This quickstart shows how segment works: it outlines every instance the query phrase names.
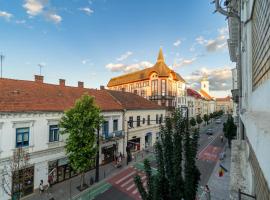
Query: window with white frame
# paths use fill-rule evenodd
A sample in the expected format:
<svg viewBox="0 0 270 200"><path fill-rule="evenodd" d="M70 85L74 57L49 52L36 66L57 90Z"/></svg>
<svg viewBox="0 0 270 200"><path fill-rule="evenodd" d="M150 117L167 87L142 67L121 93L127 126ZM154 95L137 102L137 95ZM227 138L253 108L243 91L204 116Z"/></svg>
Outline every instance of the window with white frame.
<svg viewBox="0 0 270 200"><path fill-rule="evenodd" d="M49 142L52 142L59 141L59 126L57 125L50 125L49 128Z"/></svg>
<svg viewBox="0 0 270 200"><path fill-rule="evenodd" d="M19 147L25 147L29 146L29 127L26 127L22 128L16 128L16 145L17 149Z"/></svg>

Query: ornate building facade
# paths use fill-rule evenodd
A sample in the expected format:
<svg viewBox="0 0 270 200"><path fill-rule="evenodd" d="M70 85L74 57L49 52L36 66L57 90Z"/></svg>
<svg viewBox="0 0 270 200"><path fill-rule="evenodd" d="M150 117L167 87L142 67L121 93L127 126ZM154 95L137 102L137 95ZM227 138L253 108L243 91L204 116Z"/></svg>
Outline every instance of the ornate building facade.
<svg viewBox="0 0 270 200"><path fill-rule="evenodd" d="M138 71L113 78L108 82L107 86L110 90L114 90L123 91L134 93L157 103L162 106L164 106L168 108L172 108L176 107L177 97L184 96L185 90L185 80L177 73L168 67L165 62L163 54L162 49L160 49L157 60L156 64L152 67L148 68Z"/></svg>

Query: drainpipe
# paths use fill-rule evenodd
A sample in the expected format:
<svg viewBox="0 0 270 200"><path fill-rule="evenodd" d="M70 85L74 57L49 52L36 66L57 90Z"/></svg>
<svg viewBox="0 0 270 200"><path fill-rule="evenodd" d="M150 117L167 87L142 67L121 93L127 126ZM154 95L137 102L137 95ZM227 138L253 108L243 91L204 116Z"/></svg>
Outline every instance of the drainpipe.
<svg viewBox="0 0 270 200"><path fill-rule="evenodd" d="M239 13L231 11L230 12L223 9L220 5L220 0L214 0L213 3L215 3L216 11L229 18L229 17L236 18L238 21L239 28L238 41L238 64L239 64L237 72L238 76L238 80L239 98L239 134L238 139L240 140L244 139L244 135L243 132L244 130L242 121L240 117L240 111L242 108L242 71L241 66L242 68L241 51L241 27L242 29L241 24L242 24L241 19L241 0L236 2L240 2L239 5Z"/></svg>

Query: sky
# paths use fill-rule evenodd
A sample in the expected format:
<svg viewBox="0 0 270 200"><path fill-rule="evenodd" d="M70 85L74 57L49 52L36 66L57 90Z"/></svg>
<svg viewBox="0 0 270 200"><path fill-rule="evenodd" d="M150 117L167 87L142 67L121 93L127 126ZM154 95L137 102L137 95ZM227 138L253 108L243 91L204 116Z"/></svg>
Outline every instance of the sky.
<svg viewBox="0 0 270 200"><path fill-rule="evenodd" d="M211 94L217 97L230 95L231 81L231 69L235 64L230 62L227 44L228 33L227 22L223 16L217 13L213 13L215 9L210 0L100 0L0 0L0 51L5 57L3 61L3 77L8 78L27 80L33 80L35 74L39 74L41 65L41 73L44 77L44 81L48 83L57 83L60 78L66 79L66 85L76 86L78 81L83 81L86 87L97 88L101 85L106 85L111 78L126 73L152 66L156 61L159 48L162 48L167 65L180 74L187 82L189 87L198 88L201 77L206 74L209 78Z"/></svg>

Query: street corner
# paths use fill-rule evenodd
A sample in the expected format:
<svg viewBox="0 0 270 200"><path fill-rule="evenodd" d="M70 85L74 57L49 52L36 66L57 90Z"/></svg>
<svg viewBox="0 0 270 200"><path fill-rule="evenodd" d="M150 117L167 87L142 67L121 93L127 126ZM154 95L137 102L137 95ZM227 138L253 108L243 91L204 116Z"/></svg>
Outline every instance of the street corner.
<svg viewBox="0 0 270 200"><path fill-rule="evenodd" d="M132 166L127 169L108 180L109 183L115 188L131 197L133 199L141 199L139 192L137 189L136 185L134 182L134 178L137 174L138 175L140 176L143 183L143 185L145 188L147 183L146 181L146 177L145 173L141 170L136 168Z"/></svg>

